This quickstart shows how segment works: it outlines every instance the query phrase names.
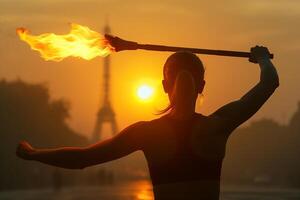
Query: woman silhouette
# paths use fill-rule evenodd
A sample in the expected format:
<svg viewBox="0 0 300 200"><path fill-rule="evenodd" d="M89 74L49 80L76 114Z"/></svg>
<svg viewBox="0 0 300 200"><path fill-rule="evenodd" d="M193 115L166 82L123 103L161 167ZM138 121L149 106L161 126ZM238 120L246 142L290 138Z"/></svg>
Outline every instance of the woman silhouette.
<svg viewBox="0 0 300 200"><path fill-rule="evenodd" d="M16 152L18 156L27 160L34 160L54 166L71 169L80 169L120 158L138 150L142 150L147 160L153 187L154 195L156 200L173 199L196 199L215 200L219 199L220 183L220 175L227 139L232 131L255 114L271 95L279 85L279 80L276 70L268 57L269 53L268 48L256 46L252 48L250 61L259 64L261 70L260 81L241 98L222 107L207 117L195 112L195 105L198 94L202 93L205 84L204 77L204 68L199 58L194 54L187 52L178 52L171 55L165 63L163 71L164 78L162 82L165 92L169 95L170 105L161 113L166 113L162 117L149 121L138 122L126 128L114 137L84 148L74 147L66 147L55 149L36 149L26 142L20 142Z"/></svg>

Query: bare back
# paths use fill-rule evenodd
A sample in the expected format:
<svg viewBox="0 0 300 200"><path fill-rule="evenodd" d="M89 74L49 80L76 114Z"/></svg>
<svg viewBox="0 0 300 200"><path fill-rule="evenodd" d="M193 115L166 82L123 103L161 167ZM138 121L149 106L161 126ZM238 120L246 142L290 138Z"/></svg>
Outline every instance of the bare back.
<svg viewBox="0 0 300 200"><path fill-rule="evenodd" d="M218 199L219 195L220 177L221 173L222 161L225 154L226 141L232 130L224 125L223 121L213 116L205 116L195 113L191 119L187 120L176 120L171 118L167 115L155 120L149 122L145 122L140 125L143 130L138 140L139 149L143 151L147 160L156 199L185 199L189 196L194 197L200 197L202 194L202 199Z"/></svg>

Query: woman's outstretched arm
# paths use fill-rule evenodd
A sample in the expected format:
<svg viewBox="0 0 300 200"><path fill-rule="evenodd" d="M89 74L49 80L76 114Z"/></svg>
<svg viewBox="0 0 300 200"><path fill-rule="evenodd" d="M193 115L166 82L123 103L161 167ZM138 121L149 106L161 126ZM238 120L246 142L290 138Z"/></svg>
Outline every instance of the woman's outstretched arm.
<svg viewBox="0 0 300 200"><path fill-rule="evenodd" d="M269 52L266 47L261 47L258 46L251 48L251 55L250 62L258 63L261 71L260 76L260 81L249 91L240 99L236 101L230 103L224 106L219 109L211 115L225 119L227 125L232 125L232 128L235 128L247 120L257 112L261 107L268 99L279 85L279 78L276 69L272 63L268 56Z"/></svg>
<svg viewBox="0 0 300 200"><path fill-rule="evenodd" d="M82 169L86 167L114 160L120 158L129 154L139 149L138 140L136 136L142 131L142 126L143 122L139 122L135 124L130 126L122 131L117 135L109 139L102 141L90 146L86 147L66 147L51 149L35 149L28 143L23 141L18 145L16 154L21 158L28 160L32 160L59 167L70 169Z"/></svg>

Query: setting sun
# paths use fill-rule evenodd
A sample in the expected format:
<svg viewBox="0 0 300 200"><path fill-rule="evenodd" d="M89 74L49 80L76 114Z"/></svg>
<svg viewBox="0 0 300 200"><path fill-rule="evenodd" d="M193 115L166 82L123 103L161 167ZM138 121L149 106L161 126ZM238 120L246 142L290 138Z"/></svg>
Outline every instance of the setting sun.
<svg viewBox="0 0 300 200"><path fill-rule="evenodd" d="M144 100L150 99L153 95L154 91L153 87L144 84L144 85L139 86L137 90L137 95L139 99Z"/></svg>

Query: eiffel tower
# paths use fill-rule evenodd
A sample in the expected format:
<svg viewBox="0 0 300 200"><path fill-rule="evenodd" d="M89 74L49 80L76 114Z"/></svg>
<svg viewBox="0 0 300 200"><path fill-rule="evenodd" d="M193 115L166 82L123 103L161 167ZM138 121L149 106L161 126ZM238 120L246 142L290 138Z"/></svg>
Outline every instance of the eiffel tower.
<svg viewBox="0 0 300 200"><path fill-rule="evenodd" d="M110 56L106 56L104 59L103 72L103 94L104 92L102 107L101 106L97 114L97 116L96 123L93 131L92 140L91 142L96 142L102 139L103 139L103 132L102 128L104 123L109 123L111 127L111 131L112 135L116 134L117 132L117 125L113 108L112 108L109 96L110 92ZM110 34L111 32L110 28L108 24L106 24L104 28L104 33L106 34Z"/></svg>

